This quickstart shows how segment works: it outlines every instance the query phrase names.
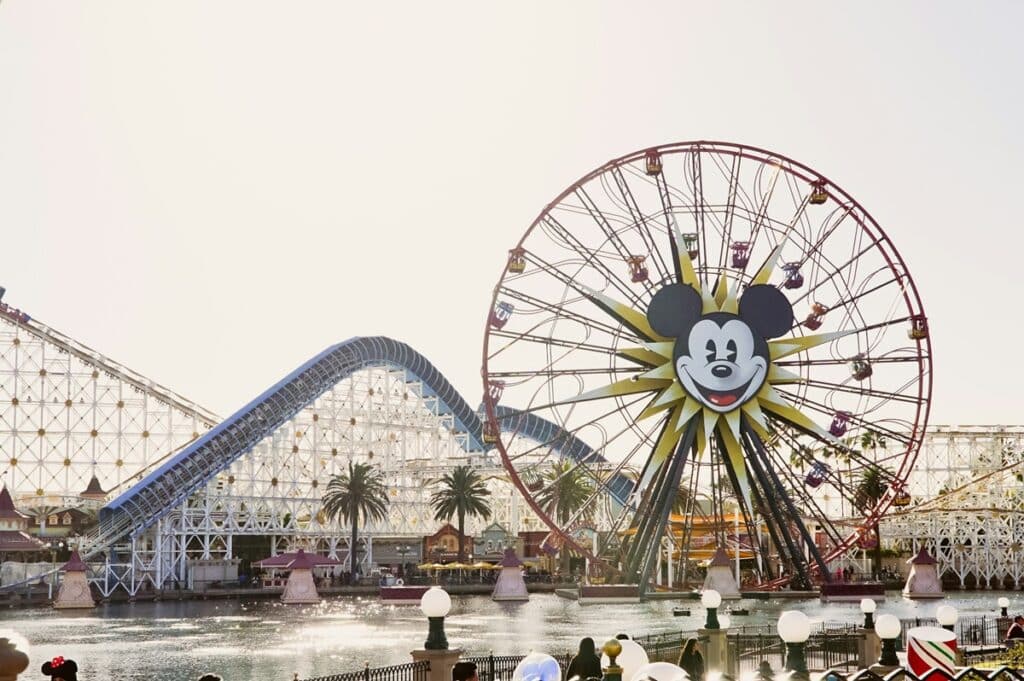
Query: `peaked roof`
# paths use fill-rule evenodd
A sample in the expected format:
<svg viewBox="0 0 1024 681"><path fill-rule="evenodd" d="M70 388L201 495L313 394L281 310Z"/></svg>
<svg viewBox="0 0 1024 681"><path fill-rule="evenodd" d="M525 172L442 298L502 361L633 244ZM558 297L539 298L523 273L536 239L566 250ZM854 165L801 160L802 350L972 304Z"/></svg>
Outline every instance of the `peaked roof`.
<svg viewBox="0 0 1024 681"><path fill-rule="evenodd" d="M259 567L274 567L288 569L310 569L319 565L335 565L340 564L338 560L315 554L306 554L302 548L295 552L284 553L261 560L255 564Z"/></svg>
<svg viewBox="0 0 1024 681"><path fill-rule="evenodd" d="M517 567L522 565L522 563L517 556L513 548L510 547L505 549L504 556L499 564L503 567Z"/></svg>
<svg viewBox="0 0 1024 681"><path fill-rule="evenodd" d="M93 495L106 497L107 492L103 490L95 474L93 474L86 489L79 496L89 496Z"/></svg>
<svg viewBox="0 0 1024 681"><path fill-rule="evenodd" d="M937 560L928 553L926 549L922 547L917 555L907 561L909 563L913 565L932 565L937 564Z"/></svg>
<svg viewBox="0 0 1024 681"><path fill-rule="evenodd" d="M720 545L716 550L708 565L710 567L730 567L731 565L728 555Z"/></svg>
<svg viewBox="0 0 1024 681"><path fill-rule="evenodd" d="M0 552L25 552L40 551L45 548L45 544L37 539L21 531L0 531Z"/></svg>
<svg viewBox="0 0 1024 681"><path fill-rule="evenodd" d="M12 498L5 485L0 491L0 518L28 519L29 515L17 511Z"/></svg>
<svg viewBox="0 0 1024 681"><path fill-rule="evenodd" d="M63 571L68 572L84 572L88 570L88 565L82 561L77 551L73 551L70 559L62 568Z"/></svg>

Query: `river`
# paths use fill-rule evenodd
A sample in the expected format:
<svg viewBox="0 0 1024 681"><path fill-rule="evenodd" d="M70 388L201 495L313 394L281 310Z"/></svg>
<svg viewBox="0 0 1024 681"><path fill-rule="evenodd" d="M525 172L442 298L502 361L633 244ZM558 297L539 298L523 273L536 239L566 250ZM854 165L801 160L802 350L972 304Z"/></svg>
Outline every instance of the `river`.
<svg viewBox="0 0 1024 681"><path fill-rule="evenodd" d="M423 646L427 623L417 606L382 605L375 597L336 597L314 606L286 606L273 600L233 601L174 601L102 605L91 611L71 612L48 609L10 610L0 614L0 630L14 631L28 647L31 663L23 678L39 678L41 662L58 655L76 660L83 680L193 681L208 670L222 675L226 681L290 681L296 671L300 679L354 670L368 662L375 667L410 662L409 651ZM532 650L557 653L574 649L581 636L590 635L599 643L621 632L633 635L698 628L704 613L698 601L655 601L633 605L581 605L550 594L533 594L529 603L495 603L485 596L456 596L445 628L450 645L477 654L523 653ZM953 593L944 602L916 602L903 599L898 592L890 592L877 613L890 612L902 618L931 617L939 603L951 603L964 615L996 615L996 597L1010 596L1012 613L1024 608L1024 598L1018 593L983 592ZM817 600L740 601L725 606L750 608L750 616L734 616L733 624L773 623L783 609L801 609L815 621L860 621L858 604L822 604ZM672 606L688 605L694 614L690 617L672 617Z"/></svg>

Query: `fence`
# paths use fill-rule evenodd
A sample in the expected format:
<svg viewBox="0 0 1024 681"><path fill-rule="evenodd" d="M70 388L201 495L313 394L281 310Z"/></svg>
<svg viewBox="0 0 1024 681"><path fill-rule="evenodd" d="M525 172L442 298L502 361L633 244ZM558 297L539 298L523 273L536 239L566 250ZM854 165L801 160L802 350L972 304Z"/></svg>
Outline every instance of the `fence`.
<svg viewBox="0 0 1024 681"><path fill-rule="evenodd" d="M1007 629L1012 621L1010 617L994 617L976 616L959 618L955 626L958 645L962 647L973 646L998 646L1003 643ZM901 620L901 631L899 643L900 649L905 649L908 629L915 627L930 626L935 627L940 626L934 618L914 618Z"/></svg>
<svg viewBox="0 0 1024 681"><path fill-rule="evenodd" d="M511 678L516 666L524 659L525 655L508 655L496 656L491 654L486 656L468 657L461 657L460 661L476 663L477 667L477 673L480 681L506 681ZM573 656L571 653L554 657L563 670L567 668Z"/></svg>
<svg viewBox="0 0 1024 681"><path fill-rule="evenodd" d="M429 661L423 661L378 668L371 668L366 664L363 670L327 676L311 678L305 681L427 681L430 666Z"/></svg>

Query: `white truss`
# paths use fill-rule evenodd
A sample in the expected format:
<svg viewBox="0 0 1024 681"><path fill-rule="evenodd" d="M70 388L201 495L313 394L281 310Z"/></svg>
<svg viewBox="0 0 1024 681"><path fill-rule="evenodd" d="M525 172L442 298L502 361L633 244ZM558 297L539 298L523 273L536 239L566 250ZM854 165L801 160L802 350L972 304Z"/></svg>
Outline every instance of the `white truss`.
<svg viewBox="0 0 1024 681"><path fill-rule="evenodd" d="M905 551L915 552L924 546L938 561L940 574L951 572L962 586L976 585L983 588L997 588L1011 581L1014 588L1020 588L1024 573L1024 564L1021 560L1024 538L1024 426L938 426L930 428L910 480L910 489L918 502L905 511L892 510L882 524L883 541Z"/></svg>
<svg viewBox="0 0 1024 681"><path fill-rule="evenodd" d="M125 491L153 467L217 423L217 417L195 403L139 375L37 321L24 321L15 312L0 313L0 473L21 511L44 515L64 508L82 506L80 495L95 473L103 489L115 495Z"/></svg>
<svg viewBox="0 0 1024 681"><path fill-rule="evenodd" d="M420 383L400 369L371 366L343 380L253 448L167 516L135 546L135 567L157 583L172 579L184 580L187 560L231 559L233 538L244 535L272 536L275 550L288 550L300 546L344 560L348 556L349 527L328 521L321 509L321 498L331 477L346 470L349 461L372 463L384 473L390 497L387 519L360 527L360 538L368 544L364 560L372 564L372 543L375 538L419 539L438 529L428 500L434 488L429 484L459 463L473 465L489 480L495 519L515 534L521 529L541 529L541 522L532 516L491 455L468 451L468 437L455 429L453 416L442 412L438 399L425 394ZM467 533L478 534L487 523L475 518L467 518Z"/></svg>

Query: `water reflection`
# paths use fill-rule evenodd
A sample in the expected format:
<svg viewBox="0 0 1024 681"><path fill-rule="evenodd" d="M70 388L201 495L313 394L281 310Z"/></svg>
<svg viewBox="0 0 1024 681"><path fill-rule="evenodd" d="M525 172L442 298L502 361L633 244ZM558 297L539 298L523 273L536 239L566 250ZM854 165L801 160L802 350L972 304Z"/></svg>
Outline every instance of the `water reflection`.
<svg viewBox="0 0 1024 681"><path fill-rule="evenodd" d="M423 646L427 625L417 606L384 605L375 598L338 598L313 606L287 606L275 601L230 602L226 601L167 602L106 605L92 611L10 610L0 614L0 629L12 629L28 641L33 673L44 660L60 655L78 661L82 678L169 681L197 678L204 671L216 671L230 681L253 679L290 679L295 671L303 678L359 668L366 662L376 666L409 662L409 651ZM574 650L581 636L591 636L599 643L622 631L631 635L696 629L702 623L703 609L694 602L690 617L674 617L671 608L679 602L662 601L639 604L588 606L546 595L533 595L527 603L494 602L486 597L456 597L445 628L450 643L475 654L515 654L533 650L556 653ZM737 601L732 608L749 608L750 616L732 615L732 625L773 623L783 609L804 610L813 621L859 622L862 618L857 603L841 604L786 600L754 601ZM964 616L997 614L996 599L1003 594L1011 598L1013 612L1024 610L1024 599L1013 593L988 592L959 595L938 603L905 601L895 592L878 609L904 618L931 617L939 604L949 602Z"/></svg>

